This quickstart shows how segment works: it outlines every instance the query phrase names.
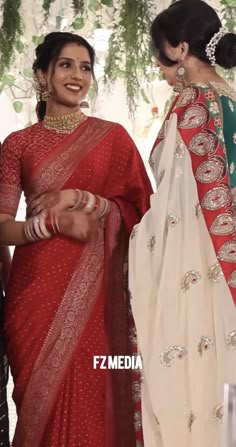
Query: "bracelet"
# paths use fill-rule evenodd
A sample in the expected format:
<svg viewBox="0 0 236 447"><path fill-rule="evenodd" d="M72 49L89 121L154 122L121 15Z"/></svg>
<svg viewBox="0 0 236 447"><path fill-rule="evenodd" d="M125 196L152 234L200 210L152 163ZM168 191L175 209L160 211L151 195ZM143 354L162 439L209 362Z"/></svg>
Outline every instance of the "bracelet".
<svg viewBox="0 0 236 447"><path fill-rule="evenodd" d="M96 196L89 192L86 192L87 199L85 204L83 208L82 209L84 213L88 214L93 212L95 207L96 201Z"/></svg>
<svg viewBox="0 0 236 447"><path fill-rule="evenodd" d="M47 231L51 234L59 234L60 232L58 217L56 214L54 214L51 213L46 217L45 222L45 226Z"/></svg>
<svg viewBox="0 0 236 447"><path fill-rule="evenodd" d="M98 197L100 202L98 208L96 209L96 213L98 218L101 218L106 216L110 210L110 202L109 200L105 198L101 198L100 196L96 196Z"/></svg>
<svg viewBox="0 0 236 447"><path fill-rule="evenodd" d="M107 199L91 193L87 191L84 191L79 189L75 189L77 196L74 206L70 207L70 211L79 210L83 211L84 213L89 214L95 211L98 218L101 218L107 215L110 210L110 201ZM52 224L47 219L47 224L46 226L50 233L51 232L56 233L55 229Z"/></svg>
<svg viewBox="0 0 236 447"><path fill-rule="evenodd" d="M78 210L82 207L84 199L84 191L83 191L79 189L75 189L76 195L76 200L74 205L72 206L74 207L69 207L70 211L77 210Z"/></svg>
<svg viewBox="0 0 236 447"><path fill-rule="evenodd" d="M24 233L27 239L31 242L35 242L37 241L51 238L52 234L47 228L46 225L46 216L44 212L35 217L30 218L25 222L24 227Z"/></svg>

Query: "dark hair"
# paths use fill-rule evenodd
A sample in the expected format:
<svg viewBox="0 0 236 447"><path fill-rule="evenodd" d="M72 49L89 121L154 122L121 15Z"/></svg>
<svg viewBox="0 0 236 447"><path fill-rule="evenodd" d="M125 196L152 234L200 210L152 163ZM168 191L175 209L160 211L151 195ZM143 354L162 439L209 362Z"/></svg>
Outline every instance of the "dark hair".
<svg viewBox="0 0 236 447"><path fill-rule="evenodd" d="M64 46L71 43L75 43L86 48L89 54L91 62L93 79L95 80L94 70L95 56L95 51L91 46L85 39L78 35L67 32L53 32L46 35L42 43L38 45L35 51L36 55L36 58L33 64L33 71L35 76L37 76L37 70L40 69L44 72L47 72L50 64L52 63L54 68L56 62ZM39 121L42 121L45 115L46 111L46 103L40 99L37 103L36 110L37 116Z"/></svg>
<svg viewBox="0 0 236 447"><path fill-rule="evenodd" d="M202 0L179 0L163 11L155 18L151 26L151 30L152 46L159 59L164 65L171 66L177 63L177 61L172 61L165 55L164 48L164 42L167 41L171 46L176 47L182 42L188 42L190 53L202 61L210 64L205 52L206 46L214 35L222 26L221 22L215 10ZM227 69L232 68L236 66L236 34L232 33L227 33L221 39L216 47L215 56L217 64Z"/></svg>

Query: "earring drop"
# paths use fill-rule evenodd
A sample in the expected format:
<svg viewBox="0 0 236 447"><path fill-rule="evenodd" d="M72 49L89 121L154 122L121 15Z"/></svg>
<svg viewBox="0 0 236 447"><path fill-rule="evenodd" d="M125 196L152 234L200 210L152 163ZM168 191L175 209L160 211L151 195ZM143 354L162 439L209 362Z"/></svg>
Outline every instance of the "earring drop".
<svg viewBox="0 0 236 447"><path fill-rule="evenodd" d="M176 82L173 89L174 91L179 93L184 89L185 85L185 80L186 70L184 66L179 66L176 73Z"/></svg>
<svg viewBox="0 0 236 447"><path fill-rule="evenodd" d="M89 108L89 103L87 101L83 100L80 104L80 108Z"/></svg>

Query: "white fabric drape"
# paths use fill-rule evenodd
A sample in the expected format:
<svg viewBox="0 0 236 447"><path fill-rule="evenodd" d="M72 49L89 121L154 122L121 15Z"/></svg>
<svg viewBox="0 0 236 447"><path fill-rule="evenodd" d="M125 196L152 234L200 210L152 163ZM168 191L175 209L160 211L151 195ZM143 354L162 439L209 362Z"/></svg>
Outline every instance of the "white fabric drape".
<svg viewBox="0 0 236 447"><path fill-rule="evenodd" d="M236 310L227 284L219 266L209 233L198 203L197 187L192 169L190 155L177 129L177 117L173 112L167 126L165 138L155 150L153 155L154 171L157 184L157 191L151 198L151 207L131 235L129 259L129 281L132 308L136 325L139 345L144 367L143 400L143 423L145 447L223 447L223 383L236 383L236 350L232 348L231 340L236 334Z"/></svg>

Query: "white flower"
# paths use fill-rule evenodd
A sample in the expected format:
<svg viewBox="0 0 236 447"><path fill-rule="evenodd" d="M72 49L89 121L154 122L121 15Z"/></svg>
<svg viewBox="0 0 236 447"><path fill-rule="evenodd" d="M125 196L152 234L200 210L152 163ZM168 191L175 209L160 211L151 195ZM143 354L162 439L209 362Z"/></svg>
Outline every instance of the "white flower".
<svg viewBox="0 0 236 447"><path fill-rule="evenodd" d="M235 145L236 143L236 131L233 136L233 141Z"/></svg>
<svg viewBox="0 0 236 447"><path fill-rule="evenodd" d="M218 114L219 113L219 109L217 103L215 102L213 103L211 103L210 106L209 110L214 114Z"/></svg>

